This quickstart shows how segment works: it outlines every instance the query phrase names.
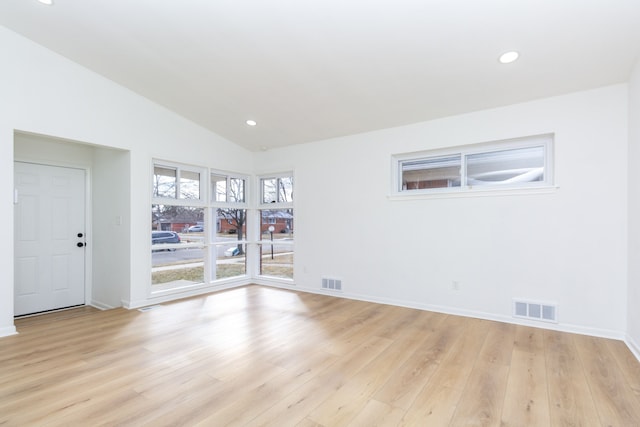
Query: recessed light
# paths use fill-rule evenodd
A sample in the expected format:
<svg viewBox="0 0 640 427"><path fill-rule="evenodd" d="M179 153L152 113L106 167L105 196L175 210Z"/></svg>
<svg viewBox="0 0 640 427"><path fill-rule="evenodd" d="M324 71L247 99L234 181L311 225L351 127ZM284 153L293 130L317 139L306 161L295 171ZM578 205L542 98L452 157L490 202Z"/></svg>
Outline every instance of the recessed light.
<svg viewBox="0 0 640 427"><path fill-rule="evenodd" d="M510 51L504 53L499 57L499 61L504 64L512 63L513 62L517 60L520 54L516 51Z"/></svg>
<svg viewBox="0 0 640 427"><path fill-rule="evenodd" d="M257 124L257 122L253 120L247 120L246 123L247 125L252 126L256 126Z"/></svg>
<svg viewBox="0 0 640 427"><path fill-rule="evenodd" d="M53 0L37 0L41 3L45 5L51 5L53 4Z"/></svg>

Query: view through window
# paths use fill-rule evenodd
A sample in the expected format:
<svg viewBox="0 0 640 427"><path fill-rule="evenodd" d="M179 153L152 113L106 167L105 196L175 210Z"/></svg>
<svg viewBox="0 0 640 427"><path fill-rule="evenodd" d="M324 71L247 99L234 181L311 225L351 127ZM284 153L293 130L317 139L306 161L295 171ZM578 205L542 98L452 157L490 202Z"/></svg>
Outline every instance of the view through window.
<svg viewBox="0 0 640 427"><path fill-rule="evenodd" d="M259 258L260 256L259 275L273 277L284 279L293 279L294 233L293 188L293 174L281 174L283 175L260 177L260 203L259 207L260 227Z"/></svg>

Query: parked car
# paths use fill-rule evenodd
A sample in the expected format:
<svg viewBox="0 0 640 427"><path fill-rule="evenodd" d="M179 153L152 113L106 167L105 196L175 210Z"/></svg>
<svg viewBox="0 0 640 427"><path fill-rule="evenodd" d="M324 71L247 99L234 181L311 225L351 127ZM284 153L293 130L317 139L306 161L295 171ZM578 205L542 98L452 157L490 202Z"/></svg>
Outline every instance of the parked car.
<svg viewBox="0 0 640 427"><path fill-rule="evenodd" d="M202 232L204 231L204 227L201 225L193 225L188 228L187 232Z"/></svg>
<svg viewBox="0 0 640 427"><path fill-rule="evenodd" d="M239 254L240 252L237 246L235 247L229 248L224 252L227 257L240 255Z"/></svg>
<svg viewBox="0 0 640 427"><path fill-rule="evenodd" d="M152 244L175 243L180 243L181 241L180 237L177 232L167 231L152 231Z"/></svg>

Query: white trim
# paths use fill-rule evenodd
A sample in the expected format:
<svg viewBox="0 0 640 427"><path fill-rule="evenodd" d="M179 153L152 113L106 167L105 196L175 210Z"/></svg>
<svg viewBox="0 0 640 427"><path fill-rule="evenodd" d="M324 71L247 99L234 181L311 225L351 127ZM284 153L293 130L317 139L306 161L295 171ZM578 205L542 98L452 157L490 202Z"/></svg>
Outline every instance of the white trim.
<svg viewBox="0 0 640 427"><path fill-rule="evenodd" d="M102 311L108 310L116 308L110 305L94 300L92 300L88 305Z"/></svg>
<svg viewBox="0 0 640 427"><path fill-rule="evenodd" d="M629 349L639 362L640 362L640 345L628 334L626 334L625 339L624 341Z"/></svg>
<svg viewBox="0 0 640 427"><path fill-rule="evenodd" d="M559 186L537 186L533 187L523 187L517 188L509 187L491 187L477 188L472 191L461 190L457 189L435 189L431 191L420 191L416 190L416 193L398 195L400 194L391 195L387 196L388 200L393 201L405 201L414 200L437 199L462 198L497 196L521 196L547 194L552 194L559 190Z"/></svg>
<svg viewBox="0 0 640 427"><path fill-rule="evenodd" d="M296 180L294 171L292 170L287 172L271 173L256 175L256 185L257 209L261 210L290 209L294 209L295 189L295 184ZM278 193L279 195L278 189L276 189L276 202L264 203L264 199L262 181L264 179L273 179L288 178L289 176L292 180L292 201L288 202L281 202L277 201Z"/></svg>
<svg viewBox="0 0 640 427"><path fill-rule="evenodd" d="M151 193L152 204L162 205L183 206L206 207L209 194L209 169L205 166L196 166L196 165L167 161L152 157L151 160L152 165L151 172L151 188L150 195ZM166 197L154 197L154 185L155 166L164 167L176 170L176 185L175 189L176 193L176 198ZM180 190L181 172L184 171L197 173L200 175L199 184L199 192L200 197L197 199L186 199L180 197Z"/></svg>
<svg viewBox="0 0 640 427"><path fill-rule="evenodd" d="M461 309L453 307L417 303L410 301L374 297L346 292L338 293L329 291L328 293L320 288L316 289L293 286L278 282L274 282L260 281L260 285L270 286L297 291L355 300L402 307L480 319L544 329L619 340L624 341L625 336L624 332L606 329L586 327L578 325L546 323L514 318L509 315L497 315L478 311Z"/></svg>
<svg viewBox="0 0 640 427"><path fill-rule="evenodd" d="M122 300L122 306L127 309L134 309L165 302L169 302L191 297L201 295L212 293L223 290L245 286L252 283L247 276L242 276L240 280L229 281L212 286L208 284L204 287L200 286L186 287L174 289L166 291L156 292L151 296L146 299L140 300Z"/></svg>
<svg viewBox="0 0 640 427"><path fill-rule="evenodd" d="M209 169L208 179L209 181L209 189L206 200L212 208L233 209L248 209L250 196L249 191L251 176L246 174L239 173L214 169ZM213 175L226 178L226 197L227 201L223 202L217 201L213 196L214 189L211 184L211 176ZM228 196L231 179L243 179L244 202L228 202Z"/></svg>
<svg viewBox="0 0 640 427"><path fill-rule="evenodd" d="M9 326L1 328L0 329L0 338L14 335L17 335L18 333L15 327L16 326Z"/></svg>

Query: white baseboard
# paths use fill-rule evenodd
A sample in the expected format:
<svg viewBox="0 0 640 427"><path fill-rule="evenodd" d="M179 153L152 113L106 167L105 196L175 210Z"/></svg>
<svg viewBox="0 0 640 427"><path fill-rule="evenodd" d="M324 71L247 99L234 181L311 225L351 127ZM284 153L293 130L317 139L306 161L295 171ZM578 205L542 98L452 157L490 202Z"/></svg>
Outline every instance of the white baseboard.
<svg viewBox="0 0 640 427"><path fill-rule="evenodd" d="M625 338L625 342L638 361L640 362L640 346L632 337L627 334Z"/></svg>
<svg viewBox="0 0 640 427"><path fill-rule="evenodd" d="M617 331L605 329L588 327L577 325L558 323L537 322L524 319L514 318L514 317L444 306L415 303L417 302L375 297L365 295L343 292L327 291L320 289L305 288L280 282L272 282L263 280L253 282L257 284L298 291L369 302L403 307L460 316L501 322L563 332L620 340L625 341L625 333L621 331Z"/></svg>
<svg viewBox="0 0 640 427"><path fill-rule="evenodd" d="M18 334L17 330L16 330L15 326L8 326L0 328L0 337L4 337Z"/></svg>
<svg viewBox="0 0 640 427"><path fill-rule="evenodd" d="M105 310L109 310L115 308L115 307L99 302L94 300L95 301L91 301L89 305L93 307L103 311Z"/></svg>
<svg viewBox="0 0 640 427"><path fill-rule="evenodd" d="M233 288L249 285L246 279L239 281L233 281L215 285L216 286L200 286L187 289L178 289L170 290L154 293L146 299L140 300L122 300L122 307L129 309L135 309L147 306L191 297L210 293Z"/></svg>

